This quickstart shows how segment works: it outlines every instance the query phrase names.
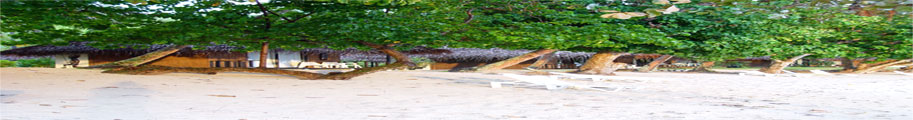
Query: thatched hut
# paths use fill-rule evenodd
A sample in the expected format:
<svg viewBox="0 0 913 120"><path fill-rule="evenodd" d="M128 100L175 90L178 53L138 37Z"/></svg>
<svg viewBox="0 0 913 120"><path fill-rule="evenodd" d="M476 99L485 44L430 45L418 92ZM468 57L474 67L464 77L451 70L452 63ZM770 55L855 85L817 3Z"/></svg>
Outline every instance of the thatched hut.
<svg viewBox="0 0 913 120"><path fill-rule="evenodd" d="M511 50L495 48L488 49L470 48L445 48L436 49L422 48L413 49L414 53L408 53L407 55L414 58L426 58L432 60L434 63L430 65L431 69L438 70L459 69L479 66L504 60L527 53L533 50ZM581 65L595 53L589 52L558 51L554 55L552 60L547 62L541 69L575 69ZM359 61L382 62L389 62L388 57L380 52L376 54L346 54L342 56L343 61ZM657 54L633 54L619 57L615 62L634 64L645 64L662 55ZM521 69L529 66L534 63L538 59L531 59L505 69Z"/></svg>
<svg viewBox="0 0 913 120"><path fill-rule="evenodd" d="M4 58L18 58L40 56L48 56L55 59L55 68L61 68L70 67L74 64L78 67L85 67L118 61L138 56L163 48L171 45L150 45L144 48L125 46L123 48L111 49L100 49L88 46L83 42L76 42L66 46L54 46L50 45L25 47L7 50L0 52ZM188 48L183 49L175 53L147 64L152 65L175 67L209 68L222 67L259 67L260 57L260 51L244 52L237 51L240 47L235 47L223 45L204 46L202 50L195 50ZM384 54L378 51L366 51L354 49L336 50L324 48L311 48L300 50L293 50L273 49L268 51L267 68L296 68L296 63L303 62L313 62L317 63L334 62L342 62L345 58L349 61L366 61L366 59L358 59L357 57L344 57L343 55L368 55L379 56ZM436 49L424 48L419 48L402 52L413 55L432 54L450 51ZM381 61L374 60L376 63ZM373 59L367 59L369 62Z"/></svg>
<svg viewBox="0 0 913 120"><path fill-rule="evenodd" d="M55 59L55 68L71 67L74 65L77 67L87 67L93 65L99 65L126 59L144 54L170 45L149 45L148 48L142 48L127 46L123 48L111 49L100 49L88 46L83 43L72 43L67 46L52 46L50 45L25 47L7 50L0 52L0 55L8 57L39 56L49 56ZM213 46L208 46L203 50L193 50L189 48L180 51L176 53L147 64L154 65L178 67L194 67L198 68L213 67L241 67L247 65L247 56L240 52L232 51L235 47L215 45Z"/></svg>
<svg viewBox="0 0 913 120"><path fill-rule="evenodd" d="M84 43L74 43L67 46L32 46L13 49L0 52L4 56L10 57L33 56L52 56L55 60L55 67L62 68L74 64L73 61L78 61L76 67L85 67L118 61L145 54L161 48L167 47L170 45L152 45L147 48L136 48L128 46L116 49L99 49L88 46ZM324 48L311 48L296 51L290 50L274 49L269 51L266 68L295 68L297 62L314 62L318 63L331 62L360 62L367 67L377 66L381 63L393 63L393 59L381 52L373 50L367 51L355 49L336 50ZM236 51L238 47L219 45L210 45L201 50L184 49L176 53L149 63L151 65L178 67L209 68L214 67L259 67L259 51L247 52ZM479 66L507 59L527 53L532 50L510 50L494 48L490 49L466 48L436 48L418 47L401 52L413 58L426 58L432 60L431 69L456 69ZM576 69L595 53L582 52L558 51L554 55L554 59L544 65L543 69ZM651 54L633 54L618 58L615 62L619 62L638 65L644 64L661 55ZM535 63L536 58L508 68L506 69L520 69Z"/></svg>
<svg viewBox="0 0 913 120"><path fill-rule="evenodd" d="M743 63L744 66L749 67L760 67L767 66L769 65L771 61L769 56L764 56L760 57L748 57L740 59L725 60L728 62L739 62Z"/></svg>
<svg viewBox="0 0 913 120"><path fill-rule="evenodd" d="M804 58L794 62L794 63L789 66L800 66L817 67L838 66L842 66L843 58ZM749 57L741 59L728 60L726 61L733 62L747 62L748 66L755 67L762 67L767 66L772 62L770 56L764 56L762 57ZM870 61L874 61L878 58L866 58L864 59L859 59L853 60L854 64L858 64L861 62Z"/></svg>

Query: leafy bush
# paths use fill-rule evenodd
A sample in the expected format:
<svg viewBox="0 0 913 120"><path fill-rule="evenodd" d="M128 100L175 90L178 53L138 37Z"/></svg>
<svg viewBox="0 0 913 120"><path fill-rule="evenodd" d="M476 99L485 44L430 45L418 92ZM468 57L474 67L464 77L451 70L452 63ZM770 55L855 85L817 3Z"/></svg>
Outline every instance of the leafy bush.
<svg viewBox="0 0 913 120"><path fill-rule="evenodd" d="M16 62L16 66L19 67L54 67L55 62L54 61L52 58L38 58L34 59L27 59L17 60Z"/></svg>
<svg viewBox="0 0 913 120"><path fill-rule="evenodd" d="M834 62L830 61L824 61L812 60L814 61L809 61L806 63L804 63L808 66L813 67L820 67L833 66L834 64Z"/></svg>
<svg viewBox="0 0 913 120"><path fill-rule="evenodd" d="M415 63L417 68L412 68L415 69L419 69L430 65L434 63L434 61L428 58L422 57L414 57L410 60L414 63Z"/></svg>
<svg viewBox="0 0 913 120"><path fill-rule="evenodd" d="M730 68L740 68L746 65L744 64L746 63L739 61L727 61L724 63L725 67Z"/></svg>
<svg viewBox="0 0 913 120"><path fill-rule="evenodd" d="M15 67L16 63L15 61L4 60L0 60L0 67Z"/></svg>

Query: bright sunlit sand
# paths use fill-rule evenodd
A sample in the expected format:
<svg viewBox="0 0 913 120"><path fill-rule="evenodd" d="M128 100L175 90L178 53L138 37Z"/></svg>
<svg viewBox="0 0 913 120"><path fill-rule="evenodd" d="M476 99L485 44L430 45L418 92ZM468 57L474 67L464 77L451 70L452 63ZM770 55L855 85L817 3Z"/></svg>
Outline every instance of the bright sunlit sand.
<svg viewBox="0 0 913 120"><path fill-rule="evenodd" d="M882 73L847 76L772 77L752 76L741 76L733 74L668 73L661 72L647 73L618 72L619 75L669 79L642 83L621 81L596 82L580 80L563 80L581 84L606 84L637 87L641 89L626 89L616 92L606 92L568 89L558 90L547 90L541 87L506 85L502 88L491 88L488 83L494 81L514 81L509 78L496 74L423 71L386 71L345 80L300 80L289 77L260 74L234 73L222 73L215 75L176 73L157 75L134 75L104 74L97 70L53 69L49 68L2 68L2 118L7 119L173 119L351 119L913 119L913 78L896 74ZM501 72L522 73L527 71L513 70Z"/></svg>

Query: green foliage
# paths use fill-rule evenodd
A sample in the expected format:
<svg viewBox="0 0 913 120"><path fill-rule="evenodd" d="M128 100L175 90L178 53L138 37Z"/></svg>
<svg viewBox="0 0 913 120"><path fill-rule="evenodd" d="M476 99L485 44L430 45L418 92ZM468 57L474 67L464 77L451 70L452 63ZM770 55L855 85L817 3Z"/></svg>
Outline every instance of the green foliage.
<svg viewBox="0 0 913 120"><path fill-rule="evenodd" d="M413 57L412 56L411 61L416 64L416 67L422 67L429 66L435 63L433 60L423 57Z"/></svg>
<svg viewBox="0 0 913 120"><path fill-rule="evenodd" d="M768 55L775 59L782 59L806 53L812 54L811 58L830 58L839 57L862 58L895 59L909 59L913 54L913 48L910 18L911 11L908 6L913 3L896 0L874 1L839 1L817 0L802 1L784 0L773 0L764 2L744 0L729 0L725 1L709 0L705 2L712 2L722 5L739 5L747 13L757 14L768 17L768 19L756 18L750 20L757 21L762 21L767 24L757 24L753 28L760 32L753 32L761 35L753 39L771 40L769 49L759 51L753 56L761 56Z"/></svg>
<svg viewBox="0 0 913 120"><path fill-rule="evenodd" d="M746 62L740 61L727 61L725 62L723 63L725 64L720 64L724 67L731 68L736 68L747 67L746 64Z"/></svg>
<svg viewBox="0 0 913 120"><path fill-rule="evenodd" d="M697 46L675 53L676 56L688 57L700 61L720 61L728 59L737 59L756 55L770 48L775 41L757 38L769 35L759 30L766 22L761 20L766 19L766 16L762 14L746 14L743 8L728 6L717 7L707 6L696 5L687 7L694 8L686 12L672 14L658 17L654 20L642 24L648 24L656 27L673 38L695 44Z"/></svg>
<svg viewBox="0 0 913 120"><path fill-rule="evenodd" d="M411 60L412 61L417 64L424 63L433 63L434 61L428 58L422 57L412 57Z"/></svg>
<svg viewBox="0 0 913 120"><path fill-rule="evenodd" d="M890 21L883 17L877 16L870 17L851 15L836 15L836 17L829 19L823 23L831 30L842 33L835 36L824 38L822 39L832 43L849 46L843 50L848 52L844 57L853 58L876 58L881 60L888 59L909 59L913 54L913 27L912 18L903 16L897 17Z"/></svg>
<svg viewBox="0 0 913 120"><path fill-rule="evenodd" d="M844 45L830 43L822 38L830 37L835 35L844 34L827 29L819 23L819 20L811 16L816 16L820 15L813 12L808 12L803 9L790 9L791 12L783 13L768 14L767 23L754 26L766 36L758 36L757 39L771 40L773 42L770 48L756 55L769 55L773 59L781 60L804 54L813 54L811 57L832 58L842 55L846 52L841 50L847 47ZM776 17L780 15L784 17Z"/></svg>
<svg viewBox="0 0 913 120"><path fill-rule="evenodd" d="M55 61L51 58L36 58L34 59L24 59L15 61L17 67L46 67L50 68L54 67Z"/></svg>
<svg viewBox="0 0 913 120"><path fill-rule="evenodd" d="M125 8L112 6L109 5L123 4L123 1L96 1L90 0L68 1L30 1L6 0L0 2L0 6L2 6L3 26L0 26L3 32L11 32L10 36L19 41L3 41L3 45L37 44L35 45L64 45L74 41L85 41L85 37L89 34L94 34L103 33L107 30L119 29L131 27L136 27L156 23L153 21L146 21L145 18L152 18L147 14L141 14L142 10L130 7Z"/></svg>
<svg viewBox="0 0 913 120"><path fill-rule="evenodd" d="M15 32L12 37L22 39L17 42L3 42L8 45L23 44L50 45L63 45L77 41L92 41L89 45L102 48L123 48L127 45L171 44L204 46L218 44L243 47L247 50L258 50L262 42L270 42L270 48L280 48L292 50L333 45L342 41L315 39L313 26L349 24L345 22L331 22L327 23L317 22L327 20L311 20L318 18L339 18L359 14L373 14L379 11L392 11L397 8L411 6L421 0L273 0L264 3L254 0L210 0L188 1L144 0L112 1L94 0L81 0L79 1L2 1L4 32ZM375 20L373 19L356 18L365 16L355 16L353 20ZM376 21L348 21L351 22L372 23ZM350 44L338 46L355 46Z"/></svg>
<svg viewBox="0 0 913 120"><path fill-rule="evenodd" d="M467 20L463 26L467 29L462 29L451 34L459 39L448 46L457 47L524 49L555 49L592 52L599 51L631 52L644 53L671 53L676 49L690 47L688 43L667 37L661 32L636 23L628 22L645 18L637 17L629 19L608 19L602 16L608 13L601 11L610 10L625 12L640 11L664 6L645 1L632 1L631 5L617 1L587 0L558 2L510 0L487 0L463 3L463 11L472 12L472 19Z"/></svg>
<svg viewBox="0 0 913 120"><path fill-rule="evenodd" d="M308 35L308 40L322 46L337 49L342 49L354 47L364 49L369 49L363 44L389 45L394 45L399 49L408 49L417 46L439 47L446 44L445 39L441 34L447 27L446 21L442 21L441 16L433 13L437 12L430 4L418 3L416 5L406 6L402 8L386 8L375 10L338 12L340 13L315 16L306 24L311 27L301 31Z"/></svg>
<svg viewBox="0 0 913 120"><path fill-rule="evenodd" d="M803 54L812 54L818 58L848 57L857 58L904 59L913 55L913 24L905 3L894 0L859 3L847 3L843 1L824 3L819 0L770 0L766 1L748 0L708 0L692 3L675 0L613 0L536 1L520 0L272 0L266 2L251 0L195 0L191 1L143 0L108 1L104 0L56 1L30 1L0 0L3 45L63 45L72 42L91 41L90 45L102 48L122 48L129 45L171 44L205 46L215 44L243 47L245 51L259 50L262 43L270 43L268 47L291 50L320 47L337 49L352 48L369 49L368 45L381 45L405 50L414 46L525 49L555 49L592 52L603 51L670 54L702 61L717 61L748 57L770 56L774 59L783 59ZM852 4L863 8L849 10L844 4ZM868 17L854 14L871 12L876 16ZM716 5L697 4L711 2ZM882 8L896 8L888 11Z"/></svg>
<svg viewBox="0 0 913 120"><path fill-rule="evenodd" d="M16 62L14 61L4 60L0 60L0 67L14 67L16 66Z"/></svg>
<svg viewBox="0 0 913 120"><path fill-rule="evenodd" d="M826 61L816 60L810 60L812 61L808 61L804 63L804 66L815 67L826 67L833 66L835 63L832 61L828 61L824 60Z"/></svg>

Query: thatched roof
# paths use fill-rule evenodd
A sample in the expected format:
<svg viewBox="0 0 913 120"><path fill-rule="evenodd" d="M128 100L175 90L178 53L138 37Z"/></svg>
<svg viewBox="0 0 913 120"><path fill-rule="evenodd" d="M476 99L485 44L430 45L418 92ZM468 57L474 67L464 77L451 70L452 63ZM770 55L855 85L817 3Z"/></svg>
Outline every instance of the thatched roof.
<svg viewBox="0 0 913 120"><path fill-rule="evenodd" d="M48 45L24 47L2 51L0 53L4 58L9 58L13 59L18 58L56 55L57 54L85 54L83 53L100 54L134 56L141 55L162 48L167 47L172 45L149 45L148 48L135 48L128 46L124 48L110 49L100 49L86 45L85 42L74 42L67 46L58 46ZM376 50L370 50L368 51L355 49L353 48L341 50L337 50L326 48L306 48L299 51L306 52L331 53L340 54L349 58L358 58L353 56L375 56L384 57L385 54ZM195 54L205 54L216 55L225 54L235 50L240 49L240 47L236 47L224 45L210 45L201 50L193 50L188 48L180 51L174 54L180 55ZM411 55L446 54L451 52L445 49L438 49L422 47L417 47L412 49L401 52ZM291 50L277 49L273 49L277 51L289 51ZM383 58L377 60L382 62Z"/></svg>
<svg viewBox="0 0 913 120"><path fill-rule="evenodd" d="M50 45L32 46L19 48L2 51L0 51L0 55L7 56L46 56L58 54L81 54L86 53L101 54L122 55L126 55L130 56L135 55L140 55L160 49L166 47L173 45L149 45L145 48L139 48L138 46L134 46L126 45L122 48L110 49L100 49L86 45L86 42L74 42L69 45L65 46L56 46ZM203 50L195 50L189 49L182 50L175 54L202 54L200 53L208 54L224 52L229 52L237 47L228 46L224 45L212 45L207 47Z"/></svg>
<svg viewBox="0 0 913 120"><path fill-rule="evenodd" d="M771 59L771 57L769 56L763 56L761 57L748 57L740 59L735 59L735 61L766 61ZM834 57L836 58L801 58L804 59L810 59L820 61L839 61L844 58ZM858 60L869 61L874 61L878 59L874 57L869 57L871 58L857 58Z"/></svg>
<svg viewBox="0 0 913 120"><path fill-rule="evenodd" d="M0 60L14 60L14 61L16 60L31 59L43 58L47 58L49 56L12 56L4 55L0 55Z"/></svg>
<svg viewBox="0 0 913 120"><path fill-rule="evenodd" d="M757 61L770 60L770 56L762 56L760 57L748 57L740 59L736 59L736 60L749 61Z"/></svg>
<svg viewBox="0 0 913 120"><path fill-rule="evenodd" d="M411 57L422 57L430 59L436 62L450 62L454 63L459 62L473 62L486 63L495 62L507 59L534 51L532 50L511 50L496 48L487 49L471 48L445 48L447 47L438 49L451 51L447 53L437 54L406 54ZM581 52L559 51L555 53L555 57L560 61L584 61L596 53L590 52ZM386 61L386 55L382 54L373 54L369 55L357 54L344 54L341 59L345 61L370 61L379 62ZM634 54L623 57L634 57L638 59L647 58L655 58L662 55L656 54Z"/></svg>
<svg viewBox="0 0 913 120"><path fill-rule="evenodd" d="M308 49L303 49L300 51L305 52L328 53L335 53L345 55L360 55L365 56L363 55L374 56L384 56L386 55L382 52L377 50L368 50L368 51L351 48L342 50L337 50L326 48L306 48ZM401 51L402 53L412 55L435 54L446 54L451 53L451 51L446 49L439 49L423 47L419 46L421 47L416 47L409 50L403 51Z"/></svg>
<svg viewBox="0 0 913 120"><path fill-rule="evenodd" d="M436 48L416 47L409 50L401 51L411 57L422 57L438 62L494 62L504 60L527 53L533 50L511 50L495 48L489 49L467 48ZM129 47L114 49L100 49L89 46L83 43L74 43L67 46L49 46L51 45L25 47L8 50L0 52L4 56L46 56L58 54L79 54L86 53L99 54L122 55L135 56L144 54L171 45L150 45L149 48L143 49ZM351 49L337 50L325 48L308 48L300 51L305 52L334 53L341 55L341 60L346 61L368 61L381 62L386 61L386 54L376 50L365 51L352 48ZM236 47L223 45L211 45L202 50L196 50L186 49L176 53L177 55L198 54L226 54L240 47ZM595 53L588 52L557 51L555 57L561 61L585 61ZM637 59L658 57L661 55L655 54L635 54L622 57L633 57ZM284 51L281 48L275 50Z"/></svg>

